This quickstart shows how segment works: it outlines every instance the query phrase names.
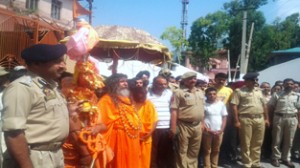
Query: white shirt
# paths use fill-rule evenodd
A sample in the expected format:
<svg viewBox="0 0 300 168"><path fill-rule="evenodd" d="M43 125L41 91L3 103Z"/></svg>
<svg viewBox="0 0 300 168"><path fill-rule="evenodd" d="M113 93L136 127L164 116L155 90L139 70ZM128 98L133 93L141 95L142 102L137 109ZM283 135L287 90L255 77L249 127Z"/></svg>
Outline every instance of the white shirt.
<svg viewBox="0 0 300 168"><path fill-rule="evenodd" d="M157 95L154 94L150 89L147 95L147 98L154 104L156 111L157 109L158 116L157 129L168 128L170 127L170 103L172 94L171 90L168 89L164 90L164 91L161 96Z"/></svg>
<svg viewBox="0 0 300 168"><path fill-rule="evenodd" d="M226 116L228 115L227 110L225 105L222 101L218 101L216 102L211 104L206 102L205 105L205 117L204 121L207 127L211 129L213 131L217 131L221 130L222 122L222 117Z"/></svg>
<svg viewBox="0 0 300 168"><path fill-rule="evenodd" d="M0 145L1 149L0 150L1 150L1 154L3 154L6 150L7 148L5 143L4 136L2 129L2 119L0 122L1 131L0 129ZM3 107L2 99L3 95L3 91L1 92L0 93L0 118L1 118Z"/></svg>

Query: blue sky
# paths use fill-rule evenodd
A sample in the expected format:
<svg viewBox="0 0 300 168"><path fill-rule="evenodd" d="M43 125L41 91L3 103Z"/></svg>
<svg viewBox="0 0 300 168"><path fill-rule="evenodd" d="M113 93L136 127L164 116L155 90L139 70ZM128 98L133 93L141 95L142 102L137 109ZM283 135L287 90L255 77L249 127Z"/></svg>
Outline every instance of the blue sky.
<svg viewBox="0 0 300 168"><path fill-rule="evenodd" d="M104 25L116 25L133 27L147 31L152 35L158 39L167 27L174 26L180 28L180 25L182 13L182 5L181 0L94 0L93 7L93 26ZM263 11L268 23L273 22L276 17L283 19L292 13L296 12L300 12L300 0L274 0L269 0L269 3L259 10ZM187 33L190 34L190 27L197 18L206 16L208 13L212 13L218 10L221 10L225 2L230 2L230 0L189 0L188 11L188 20ZM165 45L169 46L166 41L162 41ZM84 3L81 3L86 7Z"/></svg>

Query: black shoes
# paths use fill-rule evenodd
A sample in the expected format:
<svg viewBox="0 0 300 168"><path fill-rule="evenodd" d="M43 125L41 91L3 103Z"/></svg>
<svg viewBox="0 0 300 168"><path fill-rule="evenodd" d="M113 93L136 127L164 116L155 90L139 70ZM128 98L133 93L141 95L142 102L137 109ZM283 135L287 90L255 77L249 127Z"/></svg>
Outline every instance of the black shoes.
<svg viewBox="0 0 300 168"><path fill-rule="evenodd" d="M271 162L271 164L275 167L280 167L280 165L279 160L275 159L274 158Z"/></svg>
<svg viewBox="0 0 300 168"><path fill-rule="evenodd" d="M295 165L290 161L284 161L283 159L282 164L283 164L290 168L295 168ZM280 167L280 163L278 159L273 159L271 162L271 164L275 167Z"/></svg>
<svg viewBox="0 0 300 168"><path fill-rule="evenodd" d="M295 168L295 165L290 161L282 161L282 165L283 164L290 168Z"/></svg>

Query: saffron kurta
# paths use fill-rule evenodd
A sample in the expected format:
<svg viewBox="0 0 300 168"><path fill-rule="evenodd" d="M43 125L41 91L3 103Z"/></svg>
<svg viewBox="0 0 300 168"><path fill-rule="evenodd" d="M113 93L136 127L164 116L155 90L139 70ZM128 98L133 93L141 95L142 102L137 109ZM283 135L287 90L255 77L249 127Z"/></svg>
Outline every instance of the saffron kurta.
<svg viewBox="0 0 300 168"><path fill-rule="evenodd" d="M81 130L78 130L78 138L79 140L75 143L70 134L69 136L63 145L64 158L65 168L81 168L80 160L82 156L81 150L79 149L81 145L85 145L91 156L97 153L97 157L94 163L94 168L105 168L107 163L113 157L110 151L109 147L107 147L106 142L101 138L99 138L103 136L101 134L93 136L89 134L85 134L86 139L81 139L79 134L83 134L88 127L101 123L101 117L99 109L96 109L94 115L90 115L87 111L82 113L86 115L79 114L77 119L81 120L82 126ZM64 88L65 92L65 96L69 99L76 99L72 101L89 100L90 106L96 106L98 98L93 91L87 88L79 87L73 87L71 92L67 92L68 88ZM97 140L95 139L98 138L97 143L99 145L99 143L104 145L102 149L97 150L96 148L100 146L93 146L93 150L88 149L88 145L93 144L93 141ZM90 120L87 123L87 114ZM88 140L88 136L92 138L92 140Z"/></svg>
<svg viewBox="0 0 300 168"><path fill-rule="evenodd" d="M141 118L142 122L142 129L140 135L140 137L142 137L148 134L152 131L154 125L157 121L158 119L158 115L153 103L148 100L146 100L145 103L140 106L138 112ZM142 168L149 168L150 166L151 157L152 141L152 135L142 142L141 140L141 162Z"/></svg>
<svg viewBox="0 0 300 168"><path fill-rule="evenodd" d="M140 117L138 115L136 110L128 98L123 98L119 97L118 102L118 107L116 107L112 100L112 98L107 94L102 97L98 103L98 108L100 109L103 123L107 126L107 130L104 134L104 137L109 146L111 147L114 153L114 158L111 162L107 167L110 168L141 168L141 151L139 135L142 125Z"/></svg>

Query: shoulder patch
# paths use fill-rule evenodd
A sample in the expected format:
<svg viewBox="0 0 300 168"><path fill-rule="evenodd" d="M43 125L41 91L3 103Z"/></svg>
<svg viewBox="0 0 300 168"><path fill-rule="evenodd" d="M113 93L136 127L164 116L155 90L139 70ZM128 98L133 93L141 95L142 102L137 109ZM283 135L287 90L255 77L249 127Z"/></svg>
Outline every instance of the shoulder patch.
<svg viewBox="0 0 300 168"><path fill-rule="evenodd" d="M31 86L33 82L31 78L32 77L27 76L25 77L23 77L19 79L18 80L19 83L29 86Z"/></svg>

